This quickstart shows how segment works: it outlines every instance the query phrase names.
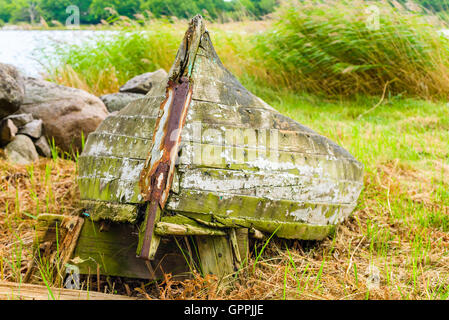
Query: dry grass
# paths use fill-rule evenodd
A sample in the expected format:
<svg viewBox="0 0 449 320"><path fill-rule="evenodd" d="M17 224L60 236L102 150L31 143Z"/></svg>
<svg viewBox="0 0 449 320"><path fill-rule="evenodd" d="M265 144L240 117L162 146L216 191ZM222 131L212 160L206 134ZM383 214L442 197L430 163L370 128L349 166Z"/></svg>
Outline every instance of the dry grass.
<svg viewBox="0 0 449 320"><path fill-rule="evenodd" d="M435 190L430 182L418 195L416 191L408 186L419 178L421 182L426 173L403 168L395 161L379 166L377 172L365 178L365 190L358 208L350 219L339 227L335 237L321 242L285 241L278 239L269 244L262 260L258 261L254 272L254 253L247 265L240 272L229 288L217 287L216 282L198 277L185 283L181 288L174 283L168 285L169 291L164 293L166 298L175 299L208 299L212 298L227 299L401 299L446 299L449 295L449 257L447 253L449 238L447 231L434 226L423 226L414 211L413 206L425 207L428 212L441 212L448 218L449 208L428 200ZM403 217L396 217L392 207L403 205L408 202L410 207L400 213Z"/></svg>
<svg viewBox="0 0 449 320"><path fill-rule="evenodd" d="M75 162L59 159L55 160L42 159L36 163L25 166L19 166L13 165L3 160L0 160L0 259L1 268L0 273L0 279L20 282L32 256L32 246L34 238L34 227L37 216L41 213L48 213L71 214L75 209L79 197L75 182L76 170Z"/></svg>

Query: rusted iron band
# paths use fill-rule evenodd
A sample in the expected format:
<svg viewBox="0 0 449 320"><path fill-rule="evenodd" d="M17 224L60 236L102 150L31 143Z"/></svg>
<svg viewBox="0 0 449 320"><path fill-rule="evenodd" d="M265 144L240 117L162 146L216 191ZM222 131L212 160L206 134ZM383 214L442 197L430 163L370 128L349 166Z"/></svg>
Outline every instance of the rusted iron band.
<svg viewBox="0 0 449 320"><path fill-rule="evenodd" d="M147 204L148 211L143 227L145 229L140 251L139 257L149 259L155 221L159 209L162 211L168 198L174 175L175 166L178 154L178 150L181 140L181 133L184 126L189 105L192 97L193 85L190 78L202 35L206 32L202 17L198 14L190 21L188 29L185 34L174 63L170 71L168 84L166 90L166 98L161 105L153 136L152 148L140 176L140 189L144 200Z"/></svg>
<svg viewBox="0 0 449 320"><path fill-rule="evenodd" d="M181 133L184 126L189 105L191 100L193 87L190 83L188 77L182 77L178 83L169 80L166 92L166 98L160 107L160 115L157 121L154 133L153 142L153 147L141 175L140 185L145 201L149 203L149 207L144 237L140 254L141 258L148 259L152 236L153 234L156 214L158 207L162 210L164 207L168 197L174 174L175 165L181 140Z"/></svg>

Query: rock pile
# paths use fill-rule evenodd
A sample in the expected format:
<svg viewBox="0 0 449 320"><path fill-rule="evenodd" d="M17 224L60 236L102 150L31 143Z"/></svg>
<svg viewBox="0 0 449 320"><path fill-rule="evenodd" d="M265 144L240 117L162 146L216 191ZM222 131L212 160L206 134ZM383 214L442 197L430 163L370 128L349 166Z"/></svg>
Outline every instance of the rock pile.
<svg viewBox="0 0 449 320"><path fill-rule="evenodd" d="M137 76L131 79L126 83L120 87L120 92L104 95L100 97L106 106L109 112L119 111L132 101L142 98L148 93L155 83L166 81L168 77L167 71L160 69L159 70L152 72L145 73Z"/></svg>
<svg viewBox="0 0 449 320"><path fill-rule="evenodd" d="M43 135L43 122L39 119L34 119L31 114L15 114L2 119L0 123L0 147L5 147L5 154L10 161L20 164L26 164L37 159L39 154L45 157L51 157L51 151L47 140Z"/></svg>
<svg viewBox="0 0 449 320"><path fill-rule="evenodd" d="M14 66L0 63L0 148L4 148L5 154L9 161L20 164L25 164L36 160L39 154L45 157L51 157L51 149L48 141L54 141L54 145L60 149L69 153L77 150L81 151L83 140L86 140L89 133L95 131L100 124L110 113L119 111L132 101L143 97L157 83L166 82L168 77L167 72L161 69L134 77L122 86L119 92L98 97L79 89L67 87L40 79L22 76Z"/></svg>
<svg viewBox="0 0 449 320"><path fill-rule="evenodd" d="M81 149L83 136L85 140L89 133L94 131L98 126L109 114L103 102L98 98L82 90L63 86L39 79L23 77L13 66L0 63L0 148L4 148L5 155L9 161L19 164L26 164L36 160L39 154L45 157L51 157L51 151L48 141L54 140L56 146L62 150L69 152Z"/></svg>

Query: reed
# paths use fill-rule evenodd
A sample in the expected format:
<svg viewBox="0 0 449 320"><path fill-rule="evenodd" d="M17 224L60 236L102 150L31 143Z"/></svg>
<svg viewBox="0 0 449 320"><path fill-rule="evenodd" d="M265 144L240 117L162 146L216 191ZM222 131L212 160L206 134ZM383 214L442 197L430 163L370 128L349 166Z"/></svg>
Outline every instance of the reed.
<svg viewBox="0 0 449 320"><path fill-rule="evenodd" d="M177 50L179 36L163 22L155 22L152 26L152 30L144 30L137 26L109 35L99 36L96 42L87 42L80 45L69 46L65 45L57 45L55 54L58 58L59 64L55 66L45 63L49 80L65 85L82 89L98 95L119 91L119 87L133 76L161 68L168 70Z"/></svg>
<svg viewBox="0 0 449 320"><path fill-rule="evenodd" d="M215 47L224 64L246 85L250 83L276 88L283 87L296 92L310 92L320 95L332 96L377 95L403 95L436 99L446 97L449 92L449 40L442 35L440 29L449 28L445 20L416 5L405 7L398 3L391 4L384 1L369 2L360 0L332 1L323 2L306 0L285 2L276 14L275 20L233 23L223 25L211 24L210 30ZM98 95L114 92L125 82L133 76L160 68L168 70L176 54L187 21L150 20L144 23L127 19L116 22L121 29L113 36L104 37L93 43L87 43L77 46L61 46L55 51L61 63L57 66L48 66L49 79L59 83L83 89Z"/></svg>
<svg viewBox="0 0 449 320"><path fill-rule="evenodd" d="M278 14L279 19L270 31L257 38L256 51L265 62L266 74L270 82L298 91L307 91L319 94L329 95L382 94L386 87L388 93L395 95L400 94L427 98L446 97L449 92L449 42L438 30L448 27L445 22L417 5L407 8L393 1L393 5L384 1L369 2L360 0L330 1L309 1L293 1L283 6Z"/></svg>

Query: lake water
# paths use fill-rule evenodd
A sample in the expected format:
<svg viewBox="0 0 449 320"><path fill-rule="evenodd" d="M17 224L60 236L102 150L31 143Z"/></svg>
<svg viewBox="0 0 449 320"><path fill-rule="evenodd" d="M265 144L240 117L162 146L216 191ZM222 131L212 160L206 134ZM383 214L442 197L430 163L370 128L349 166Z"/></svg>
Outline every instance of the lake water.
<svg viewBox="0 0 449 320"><path fill-rule="evenodd" d="M113 36L117 31L72 30L58 30L44 31L38 30L34 31L26 30L0 30L0 62L14 65L25 74L29 76L39 77L43 73L45 73L45 69L40 62L46 56L51 57L54 52L54 43L66 43L72 45L80 44L85 41L93 41L100 36ZM54 58L52 61L55 62Z"/></svg>

